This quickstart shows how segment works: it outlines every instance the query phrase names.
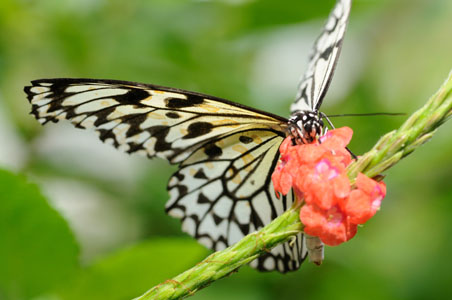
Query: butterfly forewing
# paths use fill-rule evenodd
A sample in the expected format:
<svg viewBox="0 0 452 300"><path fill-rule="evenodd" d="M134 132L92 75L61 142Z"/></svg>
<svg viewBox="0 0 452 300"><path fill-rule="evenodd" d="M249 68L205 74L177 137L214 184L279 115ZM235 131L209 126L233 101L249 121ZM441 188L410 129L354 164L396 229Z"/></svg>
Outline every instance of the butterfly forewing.
<svg viewBox="0 0 452 300"><path fill-rule="evenodd" d="M321 34L315 42L307 69L300 82L295 102L291 105L291 113L293 114L298 111L317 111L320 106L331 81L340 52L342 45L343 38L345 33L351 6L351 0L338 0L333 10L329 16L326 24Z"/></svg>
<svg viewBox="0 0 452 300"><path fill-rule="evenodd" d="M151 157L157 156L167 159L172 163L179 163L189 154L189 150L197 147L211 138L234 131L259 123L261 127L283 132L285 123L283 118L277 119L273 116L244 108L237 105L232 105L225 100L221 101L214 97L167 88L117 81L88 80L84 79L52 79L48 80L33 81L34 86L26 88L32 107L32 112L41 123L63 119L68 119L76 126L82 128L95 128L102 140L115 146L127 152L138 152Z"/></svg>
<svg viewBox="0 0 452 300"><path fill-rule="evenodd" d="M151 157L157 156L179 164L180 169L171 177L168 187L171 197L167 205L168 213L182 220L183 230L197 238L201 243L215 250L220 250L235 243L244 236L266 225L293 203L292 196L276 199L271 181L271 175L279 157L279 146L285 136L286 119L214 97L170 88L122 81L79 79L50 79L33 81L33 86L24 88L32 105L32 112L41 123L56 122L61 119L68 119L78 128L95 128L101 140L129 153L135 152ZM298 268L305 256L303 248L303 238L300 234L295 243L277 247L254 262L254 266L262 270L277 270L284 272Z"/></svg>

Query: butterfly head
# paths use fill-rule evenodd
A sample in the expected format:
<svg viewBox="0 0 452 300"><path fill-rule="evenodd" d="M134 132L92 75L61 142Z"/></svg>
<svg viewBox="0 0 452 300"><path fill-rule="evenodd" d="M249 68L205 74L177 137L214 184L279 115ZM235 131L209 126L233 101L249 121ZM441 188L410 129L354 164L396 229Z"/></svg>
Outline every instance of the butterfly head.
<svg viewBox="0 0 452 300"><path fill-rule="evenodd" d="M317 136L321 134L324 124L321 118L318 113L310 111L300 111L295 113L290 117L288 129L289 129L289 133L292 137L293 144L304 144L312 142Z"/></svg>

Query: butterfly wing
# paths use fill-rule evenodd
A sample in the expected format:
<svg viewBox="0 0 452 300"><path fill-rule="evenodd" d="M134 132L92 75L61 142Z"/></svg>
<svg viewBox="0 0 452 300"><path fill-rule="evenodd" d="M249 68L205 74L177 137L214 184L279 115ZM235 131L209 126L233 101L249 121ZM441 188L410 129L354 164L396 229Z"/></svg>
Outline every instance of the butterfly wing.
<svg viewBox="0 0 452 300"><path fill-rule="evenodd" d="M338 0L333 10L330 14L322 33L315 42L313 51L311 55L307 70L300 81L295 102L291 106L291 113L293 114L298 111L318 111L333 76L342 45L343 38L345 33L351 6L351 0Z"/></svg>
<svg viewBox="0 0 452 300"><path fill-rule="evenodd" d="M69 119L77 128L95 128L101 140L129 153L136 152L152 157L156 156L167 159L172 163L180 163L195 149L211 138L243 129L244 127L253 126L269 129L279 133L284 132L286 119L249 108L215 97L169 88L122 81L79 79L47 79L32 81L33 85L24 89L32 105L32 113L41 123L56 122L61 119Z"/></svg>
<svg viewBox="0 0 452 300"><path fill-rule="evenodd" d="M271 179L271 175L279 157L279 146L285 136L286 119L214 97L182 90L123 81L80 79L44 79L35 81L25 90L32 105L32 114L43 124L64 119L70 120L77 128L94 128L101 140L129 153L140 153L151 158L156 156L167 159L170 163L179 164L179 170L170 178L169 185L170 199L167 204L168 213L182 220L183 230L196 238L205 245L215 250L219 250L235 243L247 234L263 227L293 203L291 194L281 200L275 197ZM263 270L277 269L282 272L298 268L306 255L303 236L299 235L293 244L280 245L253 262L254 267Z"/></svg>
<svg viewBox="0 0 452 300"><path fill-rule="evenodd" d="M292 195L285 196L281 199L276 198L271 178L273 170L279 158L278 148L283 138L273 133L253 128L248 128L210 141L194 152L181 164L179 169L170 180L168 187L171 196L166 207L169 214L182 219L182 227L184 231L197 238L201 243L214 250L221 250L237 242L246 235L259 229L267 224L290 207L293 201ZM277 269L281 272L297 269L306 255L303 245L303 236L299 235L295 244L291 246L287 243L276 247L269 253L255 261L253 266L261 270L270 270Z"/></svg>

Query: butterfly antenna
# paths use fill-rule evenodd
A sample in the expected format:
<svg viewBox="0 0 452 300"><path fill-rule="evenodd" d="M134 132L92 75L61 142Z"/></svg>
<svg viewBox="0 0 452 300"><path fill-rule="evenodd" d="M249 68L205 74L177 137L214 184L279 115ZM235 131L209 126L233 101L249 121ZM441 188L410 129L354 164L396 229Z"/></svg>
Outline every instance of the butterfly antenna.
<svg viewBox="0 0 452 300"><path fill-rule="evenodd" d="M330 123L328 119L328 118L337 117L353 117L358 116L356 117L365 116L404 116L407 114L405 113L394 113L382 112L379 112L375 113L365 113L347 114L342 114L328 115L328 116L322 113L321 116L327 120Z"/></svg>

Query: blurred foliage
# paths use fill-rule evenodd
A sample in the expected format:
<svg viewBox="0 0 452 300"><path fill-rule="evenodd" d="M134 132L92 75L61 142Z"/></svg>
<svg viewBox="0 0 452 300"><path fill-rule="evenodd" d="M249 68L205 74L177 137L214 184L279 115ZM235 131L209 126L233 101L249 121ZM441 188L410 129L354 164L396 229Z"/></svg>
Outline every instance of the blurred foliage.
<svg viewBox="0 0 452 300"><path fill-rule="evenodd" d="M26 182L24 178L14 175L9 172L0 170L0 266L0 297L7 299L27 299L37 295L64 282L66 278L72 276L78 266L77 260L78 248L66 222L55 210L51 208L36 186Z"/></svg>
<svg viewBox="0 0 452 300"><path fill-rule="evenodd" d="M207 255L207 250L192 239L184 238L166 238L164 239L153 239L125 249L118 252L97 262L85 269L73 280L69 281L58 290L57 295L63 299L131 299L137 296L137 291L145 292L151 286L156 285L190 267ZM175 258L177 258L177 264L172 263ZM158 270L158 272L148 272L148 270Z"/></svg>
<svg viewBox="0 0 452 300"><path fill-rule="evenodd" d="M109 78L152 83L207 93L287 116L299 76L303 71L308 52L334 1L286 0L151 1L87 0L1 0L0 5L0 165L9 171L0 171L0 299L88 299L92 298L127 299L138 295L157 283L173 276L200 260L208 252L181 232L179 222L164 214L167 180L174 169L164 162L125 155L98 141L92 133L79 131L61 123L41 127L30 115L23 88L31 79L55 77ZM319 268L306 262L299 271L288 274L259 273L247 267L195 295L193 299L328 299L334 297L349 299L450 299L452 292L449 254L452 250L451 187L452 166L450 124L445 124L430 142L387 173L388 194L381 210L348 244L326 249L326 262ZM411 112L422 105L440 85L452 66L452 2L448 0L414 0L372 1L356 0L352 10L350 24L336 76L322 108L325 113ZM333 119L336 126L349 125L356 131L351 147L357 155L367 150L381 135L402 123L403 117L346 117ZM45 197L41 195L36 186L28 181L37 182Z"/></svg>

